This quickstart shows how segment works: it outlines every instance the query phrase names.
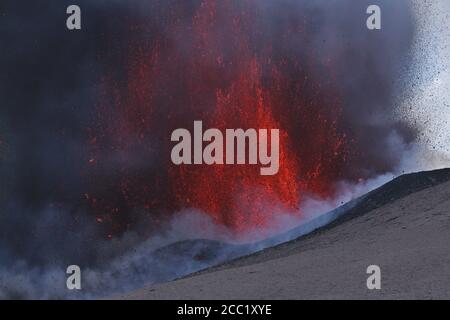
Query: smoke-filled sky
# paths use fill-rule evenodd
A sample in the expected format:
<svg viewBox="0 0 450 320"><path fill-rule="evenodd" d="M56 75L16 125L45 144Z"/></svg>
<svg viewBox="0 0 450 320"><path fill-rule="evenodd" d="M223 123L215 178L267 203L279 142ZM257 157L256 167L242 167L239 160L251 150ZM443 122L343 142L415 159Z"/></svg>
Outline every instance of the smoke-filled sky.
<svg viewBox="0 0 450 320"><path fill-rule="evenodd" d="M220 238L218 230L246 232L249 226L267 227L280 211L289 210L301 216L299 202L307 195L329 200L343 191L338 186L366 181L388 174L424 168L423 156L430 148L449 154L449 4L445 1L369 0L303 1L288 0L236 1L193 0L147 1L83 1L77 3L82 9L82 31L66 30L66 9L73 1L42 1L35 3L20 1L1 1L0 10L0 297L37 297L42 288L48 297L66 295L64 289L48 287L54 277L64 277L64 265L75 263L90 270L91 280L98 284L105 280L97 272L126 274L127 284L104 285L106 289L122 290L160 279L158 261L141 258L161 244L197 234L196 224L214 226L205 237ZM240 125L253 124L278 125L287 131L285 168L275 180L259 181L248 170L222 175L213 170L205 173L179 171L166 163L170 149L170 129L179 125L187 126L202 117L210 124ZM376 3L382 7L382 30L371 31L366 28L366 7ZM252 107L261 101L268 111L255 120ZM202 210L206 218L185 219L181 212ZM183 234L183 222L193 230L189 235ZM445 156L434 161L442 166L446 160ZM250 204L257 211L247 212ZM181 273L193 270L186 266Z"/></svg>
<svg viewBox="0 0 450 320"><path fill-rule="evenodd" d="M437 158L426 157L424 160L432 163L422 163L424 167L443 166L448 166L450 154L450 21L449 17L450 9L450 2L443 0L436 1L413 1L414 14L417 20L417 34L415 38L412 52L413 58L413 64L407 76L405 89L407 98L402 100L400 110L408 121L418 127L420 131L420 143L424 145L426 149L438 154Z"/></svg>

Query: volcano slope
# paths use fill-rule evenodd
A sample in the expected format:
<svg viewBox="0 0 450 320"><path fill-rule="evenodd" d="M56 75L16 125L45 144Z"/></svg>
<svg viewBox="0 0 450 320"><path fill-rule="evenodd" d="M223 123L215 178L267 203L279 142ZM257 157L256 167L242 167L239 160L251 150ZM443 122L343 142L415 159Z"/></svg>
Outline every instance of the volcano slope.
<svg viewBox="0 0 450 320"><path fill-rule="evenodd" d="M359 199L357 204L349 209L335 221L307 235L280 245L234 260L175 281L147 287L119 297L125 299L350 299L450 299L450 168L433 171L410 174L399 177ZM369 265L378 265L381 269L381 290L368 290L366 285L367 277L366 270Z"/></svg>

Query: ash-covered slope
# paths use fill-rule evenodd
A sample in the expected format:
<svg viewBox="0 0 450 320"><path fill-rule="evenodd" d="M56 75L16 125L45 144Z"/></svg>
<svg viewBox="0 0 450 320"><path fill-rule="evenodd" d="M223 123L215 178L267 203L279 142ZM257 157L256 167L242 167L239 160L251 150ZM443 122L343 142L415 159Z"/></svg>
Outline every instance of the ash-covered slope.
<svg viewBox="0 0 450 320"><path fill-rule="evenodd" d="M411 194L437 185L445 182L450 181L450 169L438 169L440 170L427 171L402 175L394 179L390 182L360 198L358 204L347 212L337 221L334 223L341 223L346 220L354 218L355 216L363 214L370 211Z"/></svg>
<svg viewBox="0 0 450 320"><path fill-rule="evenodd" d="M331 213L334 221L309 234L288 242L224 264L176 281L143 289L121 297L136 299L179 299L240 299L353 298L450 298L450 245L450 169L404 175ZM382 272L382 290L370 291L366 288L367 266L380 265ZM240 247L235 253L254 249L255 244ZM291 236L296 232L290 231ZM209 252L204 245L203 249Z"/></svg>

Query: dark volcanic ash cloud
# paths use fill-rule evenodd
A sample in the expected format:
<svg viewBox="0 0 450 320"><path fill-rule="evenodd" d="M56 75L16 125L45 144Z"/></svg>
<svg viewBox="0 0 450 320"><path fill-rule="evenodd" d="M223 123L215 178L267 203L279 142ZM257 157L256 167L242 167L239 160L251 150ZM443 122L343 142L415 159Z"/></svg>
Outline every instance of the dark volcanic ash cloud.
<svg viewBox="0 0 450 320"><path fill-rule="evenodd" d="M155 227L154 216L141 208L127 208L124 203L121 216L103 224L98 222L86 200L91 191L116 196L118 176L123 168L138 175L143 171L155 173L155 179L166 178L156 174L165 168L160 149L164 143L150 137L143 150L140 145L127 145L126 153L112 152L98 174L100 183L93 183L89 161L92 130L103 129L98 117L99 97L106 94L110 98L126 84L126 68L120 65L128 60L131 44L145 51L154 38L165 39L166 48L173 48L181 61L190 62L187 39L173 34L168 26L176 20L188 30L203 1L187 1L96 1L77 1L82 10L82 31L70 32L65 27L67 1L31 3L7 1L0 5L0 184L0 259L3 279L13 279L20 274L32 269L36 273L29 282L30 287L45 287L48 282L46 270L58 270L57 277L63 276L60 271L75 260L83 267L106 268L117 257L126 256L145 239L164 231ZM327 58L332 56L333 88L340 101L341 113L338 131L345 135L351 148L333 181L369 178L394 170L400 162L404 147L415 138L415 128L399 122L393 117L395 92L393 84L408 61L410 46L414 33L414 22L407 1L271 1L229 1L230 12L239 12L240 6L255 8L257 28L252 25L251 49L258 53L270 40L275 61L298 56L300 65L295 70L306 70L307 75L317 79L327 79ZM379 4L383 9L382 31L370 31L365 27L366 9L369 4ZM167 99L156 104L156 116L162 119L167 112L166 107L177 114L189 113ZM213 43L223 47L230 40L229 21L216 23L216 35L223 35ZM170 97L181 82L174 79L166 84L160 97ZM169 188L165 185L151 195L164 202ZM107 73L120 88L102 87L102 79ZM7 289L0 288L0 293L25 292L12 288L20 281L9 280ZM155 280L150 276L138 275L135 282ZM234 58L234 49L231 45L224 54ZM116 231L118 239L110 242L106 237ZM298 38L292 28L300 25L302 29ZM294 136L295 143L301 146L303 136ZM308 93L311 102L320 90ZM165 124L161 122L156 135L161 135ZM309 137L308 142L314 147L314 137ZM113 109L106 117L115 117ZM298 127L293 116L292 128ZM165 214L165 206L157 215ZM138 40L130 41L130 34ZM290 88L295 91L295 80ZM303 61L308 61L309 65L302 66ZM273 117L286 117L282 113Z"/></svg>

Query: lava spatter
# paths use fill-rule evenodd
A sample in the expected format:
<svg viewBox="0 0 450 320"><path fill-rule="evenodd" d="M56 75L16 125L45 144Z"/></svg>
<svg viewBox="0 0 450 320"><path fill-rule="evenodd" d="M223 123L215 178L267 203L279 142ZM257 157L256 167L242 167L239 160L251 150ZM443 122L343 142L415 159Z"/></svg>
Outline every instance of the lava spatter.
<svg viewBox="0 0 450 320"><path fill-rule="evenodd" d="M270 34L264 34L264 15L254 1L212 1L201 1L193 12L180 3L170 6L164 30L152 28L151 22L137 21L130 30L125 52L115 57L120 63L115 71L107 72L102 81L97 125L90 134L96 139L89 157L97 159L90 169L92 188L89 193L95 194L97 211L110 212L115 230L138 221L137 212L157 221L187 207L197 209L211 216L214 221L240 233L256 228L266 227L279 212L301 215L299 210L304 194L313 194L320 197L331 196L345 161L348 144L346 136L339 128L341 110L338 96L333 86L332 67L329 63L318 72L309 54L294 53L286 37L307 37L301 15L290 25L284 25ZM280 129L280 170L275 176L261 176L256 165L218 165L174 166L170 160L170 134L174 129L191 127L194 120L202 120L206 126L222 129L233 128Z"/></svg>

